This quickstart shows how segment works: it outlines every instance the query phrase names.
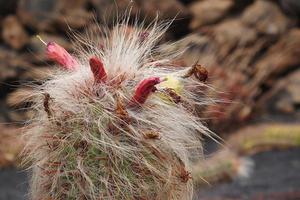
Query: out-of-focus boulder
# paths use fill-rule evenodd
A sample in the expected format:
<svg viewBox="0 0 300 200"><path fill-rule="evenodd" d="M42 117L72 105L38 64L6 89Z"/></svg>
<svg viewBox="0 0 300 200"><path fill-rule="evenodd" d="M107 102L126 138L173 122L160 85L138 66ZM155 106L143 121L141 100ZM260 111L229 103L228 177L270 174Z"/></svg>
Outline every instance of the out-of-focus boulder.
<svg viewBox="0 0 300 200"><path fill-rule="evenodd" d="M244 48L245 47L253 44L257 39L257 34L255 30L244 25L241 21L237 19L232 19L234 20L228 20L221 23L220 23L214 27L213 28L212 33L213 31L213 36L219 48L219 53L221 57L227 56L232 50L235 47L240 47Z"/></svg>
<svg viewBox="0 0 300 200"><path fill-rule="evenodd" d="M8 80L13 80L19 78L20 73L24 73L28 66L26 62L24 62L16 52L4 48L0 48L0 82L3 83L4 83ZM6 87L8 86L4 84L0 84L0 95L5 95L1 89L2 87Z"/></svg>
<svg viewBox="0 0 300 200"><path fill-rule="evenodd" d="M283 33L289 28L292 23L290 19L286 16L283 13L280 9L278 5L271 1L265 0L256 0L255 3L248 7L243 14L241 19L243 23L247 25L255 28L258 32L263 34L270 35L278 36Z"/></svg>
<svg viewBox="0 0 300 200"><path fill-rule="evenodd" d="M276 82L279 82L276 86L270 93L269 98L265 100L272 103L266 105L268 105L268 110L271 112L279 112L282 114L289 114L290 116L296 114L296 113L300 114L299 106L300 104L300 95L299 91L300 85L300 66L299 64L299 69L291 73L291 74L279 81ZM265 103L267 102L262 102Z"/></svg>
<svg viewBox="0 0 300 200"><path fill-rule="evenodd" d="M104 21L104 23L111 25L113 23L118 19L119 21L130 15L133 21L137 18L141 23L142 21L146 24L151 24L156 18L160 21L165 20L169 21L174 20L170 28L170 32L176 36L182 36L188 32L188 26L191 16L189 10L180 2L176 0L146 0L118 0L114 1L106 0L90 0L92 4L96 9L99 18Z"/></svg>
<svg viewBox="0 0 300 200"><path fill-rule="evenodd" d="M64 31L68 31L69 27L74 29L83 28L92 18L92 14L88 12L85 8L87 4L87 0L76 0L72 1L64 0L21 0L18 4L17 13L23 23L34 29L41 31L50 31L54 32L57 28Z"/></svg>
<svg viewBox="0 0 300 200"><path fill-rule="evenodd" d="M260 100L255 104L260 110L264 107L270 107L272 111L274 105L276 110L285 113L290 113L294 111L294 106L293 104L297 105L300 98L298 94L299 88L300 87L299 82L297 76L299 76L299 72L296 73L290 78L285 79L286 74L290 73L299 68L300 64L300 51L299 47L300 43L300 29L295 28L290 31L268 50L255 65L254 72L253 76L251 80L251 84L248 84L249 88L249 95L259 97ZM262 90L262 86L266 88L270 88L268 92ZM275 100L269 100L275 98Z"/></svg>
<svg viewBox="0 0 300 200"><path fill-rule="evenodd" d="M289 77L289 83L287 84L287 88L286 88L289 94L290 94L294 105L300 105L300 91L299 93L300 87L300 70L299 70L295 72L290 76ZM299 67L300 69L300 64Z"/></svg>
<svg viewBox="0 0 300 200"><path fill-rule="evenodd" d="M59 14L55 12L56 8L57 3L58 4L59 0L20 0L18 4L17 13L23 24L24 24L34 29L43 30L53 30L52 25L51 27L54 18Z"/></svg>
<svg viewBox="0 0 300 200"><path fill-rule="evenodd" d="M176 0L163 0L165 1L157 0L146 0L148 1L140 0L133 0L135 1L127 0L118 0L114 1L108 0L90 0L93 6L95 7L100 18L105 19L109 19L116 18L116 13L118 12L120 18L124 17L124 13L136 17L137 14L140 17L145 17L148 22L152 21L157 17L160 19L172 19L174 18L179 19L186 16L190 13L183 4ZM127 9L127 13L125 12Z"/></svg>
<svg viewBox="0 0 300 200"><path fill-rule="evenodd" d="M193 2L194 1L196 0L177 0L184 4L188 4Z"/></svg>
<svg viewBox="0 0 300 200"><path fill-rule="evenodd" d="M38 66L31 63L34 59L32 59L36 56L34 52L26 53L22 54L6 48L0 47L0 82L3 84L0 84L0 109L1 113L0 118L0 123L5 123L9 122L18 123L22 123L30 119L31 113L23 109L18 109L23 107L9 107L9 102L7 97L19 87L23 88L24 86L33 81L36 82L48 78L51 70L56 69L52 66L45 66L46 65L45 61L41 62L44 66ZM17 99L20 101L24 100L24 98ZM31 95L27 93L27 97Z"/></svg>
<svg viewBox="0 0 300 200"><path fill-rule="evenodd" d="M86 27L93 19L93 13L88 11L86 8L88 1L86 0L73 0L71 4L69 0L60 0L57 5L57 10L55 11L59 13L59 14L55 19L55 25L59 25L58 26L59 29L67 32L70 28L73 29L78 29Z"/></svg>
<svg viewBox="0 0 300 200"><path fill-rule="evenodd" d="M60 29L65 30L63 31L67 31L71 30L68 28L75 29L79 29L84 27L88 25L87 24L91 22L93 18L93 14L82 9L80 9L70 10L72 9L65 11L65 13L61 15L56 19L56 23Z"/></svg>
<svg viewBox="0 0 300 200"><path fill-rule="evenodd" d="M190 23L190 27L191 29L195 29L204 25L211 24L216 22L225 16L233 5L234 5L234 1L232 0L206 0L202 1L198 1L192 4L189 8L193 16L192 22Z"/></svg>
<svg viewBox="0 0 300 200"><path fill-rule="evenodd" d="M122 18L124 16L123 14L129 7L130 5L130 10L132 15L136 15L138 11L138 6L136 2L137 1L123 0L117 0L113 1L109 0L90 0L91 3L96 10L96 13L99 19L107 24L111 24L113 21L117 19L117 17L118 13L120 16L118 16L118 17Z"/></svg>
<svg viewBox="0 0 300 200"><path fill-rule="evenodd" d="M280 3L283 8L287 13L288 14L293 16L297 16L300 17L300 1L298 0L280 0Z"/></svg>
<svg viewBox="0 0 300 200"><path fill-rule="evenodd" d="M201 34L195 33L187 36L179 42L175 43L172 47L174 48L174 51L180 51L185 50L180 61L184 63L180 65L187 66L191 66L198 60L201 65L207 66L211 66L216 59L215 57L216 55L216 48L217 48L215 44L210 37Z"/></svg>
<svg viewBox="0 0 300 200"><path fill-rule="evenodd" d="M2 37L5 42L6 43L11 47L17 50L21 49L28 41L29 38L27 34L22 25L17 18L18 17L12 16L8 16L3 20L2 27Z"/></svg>
<svg viewBox="0 0 300 200"><path fill-rule="evenodd" d="M4 15L3 16L5 15L14 13L18 2L18 0L0 0L0 15Z"/></svg>
<svg viewBox="0 0 300 200"><path fill-rule="evenodd" d="M261 74L265 76L265 78L271 79L296 67L300 66L300 29L293 29L283 37L274 45L270 48L266 54L256 65L256 72Z"/></svg>
<svg viewBox="0 0 300 200"><path fill-rule="evenodd" d="M182 19L183 17L187 17L189 14L189 12L183 4L176 0L163 0L165 1L157 0L146 0L148 1L140 0L135 1L140 5L142 12L145 16L149 16L149 18L154 19L158 15L160 19L172 19L176 17L176 19Z"/></svg>

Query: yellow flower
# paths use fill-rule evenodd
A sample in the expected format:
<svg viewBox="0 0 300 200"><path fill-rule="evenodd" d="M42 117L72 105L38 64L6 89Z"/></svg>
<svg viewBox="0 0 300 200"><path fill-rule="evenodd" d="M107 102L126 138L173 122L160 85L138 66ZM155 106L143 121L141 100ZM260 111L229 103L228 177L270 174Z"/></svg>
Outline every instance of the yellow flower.
<svg viewBox="0 0 300 200"><path fill-rule="evenodd" d="M159 90L163 91L156 94L164 101L168 103L174 103L174 99L168 94L164 92L165 89L170 90L172 90L176 95L180 96L182 92L183 88L182 82L176 77L173 75L168 75L166 78L166 80L159 84Z"/></svg>

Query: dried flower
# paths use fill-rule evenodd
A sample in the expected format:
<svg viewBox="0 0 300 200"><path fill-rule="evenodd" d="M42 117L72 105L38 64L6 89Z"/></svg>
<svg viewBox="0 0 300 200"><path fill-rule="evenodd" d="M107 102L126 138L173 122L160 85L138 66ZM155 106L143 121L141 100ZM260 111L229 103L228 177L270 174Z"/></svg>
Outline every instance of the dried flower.
<svg viewBox="0 0 300 200"><path fill-rule="evenodd" d="M198 64L198 61L194 63L182 77L183 78L187 78L193 75L199 80L199 81L204 82L207 80L208 76L208 72L206 68Z"/></svg>

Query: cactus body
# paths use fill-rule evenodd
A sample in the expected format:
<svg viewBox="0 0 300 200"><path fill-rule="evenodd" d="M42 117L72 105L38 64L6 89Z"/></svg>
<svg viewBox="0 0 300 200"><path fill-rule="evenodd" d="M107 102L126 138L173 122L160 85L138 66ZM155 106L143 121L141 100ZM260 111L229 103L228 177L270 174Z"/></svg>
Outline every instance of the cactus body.
<svg viewBox="0 0 300 200"><path fill-rule="evenodd" d="M116 26L108 35L101 45L89 46L88 50L79 52L77 57L73 57L56 45L49 45L52 49L48 51L49 57L63 66L49 79L35 89L33 107L36 111L36 117L32 120L28 131L25 136L26 142L25 154L32 163L32 171L31 196L33 200L49 199L54 200L66 199L71 200L80 199L103 200L107 199L188 200L192 199L193 193L192 179L189 172L192 159L198 158L201 151L201 143L199 139L199 133L208 134L208 130L193 113L193 108L197 105L206 103L205 98L201 98L194 93L201 93L197 90L204 85L193 77L184 77L185 69L177 67L173 67L171 63L172 59L177 53L166 55L160 55L157 49L156 42L164 32L167 26L154 24L154 27L142 30L136 26L129 31L124 23ZM171 73L176 88L172 89L172 83L163 84ZM180 92L176 91L180 84Z"/></svg>

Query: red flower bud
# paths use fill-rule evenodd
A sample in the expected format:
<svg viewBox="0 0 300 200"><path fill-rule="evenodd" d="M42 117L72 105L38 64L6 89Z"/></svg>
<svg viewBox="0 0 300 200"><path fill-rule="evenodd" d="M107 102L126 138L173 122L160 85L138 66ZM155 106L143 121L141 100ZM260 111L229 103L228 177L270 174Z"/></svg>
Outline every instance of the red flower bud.
<svg viewBox="0 0 300 200"><path fill-rule="evenodd" d="M48 58L53 60L68 70L75 70L78 65L77 61L62 47L54 42L49 42L47 45L47 47L46 54Z"/></svg>
<svg viewBox="0 0 300 200"><path fill-rule="evenodd" d="M158 77L151 77L143 80L139 83L137 89L136 87L135 93L132 100L136 103L143 104L151 93L155 91L156 89L155 85L156 85L162 82L162 80Z"/></svg>
<svg viewBox="0 0 300 200"><path fill-rule="evenodd" d="M100 59L96 58L98 57L93 57L91 58L90 58L89 62L91 70L93 73L95 82L98 83L105 82L107 78L107 74L106 74L104 66Z"/></svg>

